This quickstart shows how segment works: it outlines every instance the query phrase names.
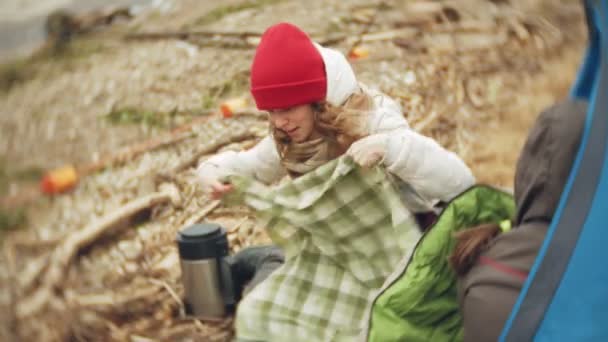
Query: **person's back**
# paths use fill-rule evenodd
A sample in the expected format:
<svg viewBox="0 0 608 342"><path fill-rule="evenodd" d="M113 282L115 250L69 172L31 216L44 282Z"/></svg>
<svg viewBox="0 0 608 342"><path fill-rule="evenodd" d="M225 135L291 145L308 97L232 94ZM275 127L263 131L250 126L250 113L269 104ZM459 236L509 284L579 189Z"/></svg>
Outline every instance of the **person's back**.
<svg viewBox="0 0 608 342"><path fill-rule="evenodd" d="M459 276L459 289L460 305L464 323L464 340L479 342L497 340L539 251L558 204L579 146L586 116L587 103L571 100L567 100L548 109L540 115L530 132L517 164L514 189L517 212L513 227L509 232L498 235L501 230L497 227L484 227L468 230L459 236L459 242L452 257L453 264Z"/></svg>

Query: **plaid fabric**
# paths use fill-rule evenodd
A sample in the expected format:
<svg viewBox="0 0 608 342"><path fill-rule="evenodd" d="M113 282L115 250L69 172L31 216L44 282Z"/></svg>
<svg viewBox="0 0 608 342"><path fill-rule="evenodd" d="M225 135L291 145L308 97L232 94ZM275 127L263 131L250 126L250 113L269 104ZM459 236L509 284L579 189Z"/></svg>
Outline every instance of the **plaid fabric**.
<svg viewBox="0 0 608 342"><path fill-rule="evenodd" d="M273 241L284 249L287 261L242 300L238 308L236 322L237 337L247 340L270 341L352 341L361 331L365 311L374 295L400 259L413 249L420 236L413 217L404 207L383 169L360 169L349 157L343 157L326 164L297 179L276 187L268 187L251 179L231 177L236 190L232 196L255 209Z"/></svg>

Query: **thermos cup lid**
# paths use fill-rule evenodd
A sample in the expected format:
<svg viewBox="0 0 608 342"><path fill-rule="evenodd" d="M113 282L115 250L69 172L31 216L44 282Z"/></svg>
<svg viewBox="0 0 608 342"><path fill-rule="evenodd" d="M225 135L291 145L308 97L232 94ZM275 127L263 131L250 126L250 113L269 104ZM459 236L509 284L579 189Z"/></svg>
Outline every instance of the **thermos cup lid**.
<svg viewBox="0 0 608 342"><path fill-rule="evenodd" d="M182 259L191 260L197 260L222 257L228 255L228 242L225 230L220 225L212 223L199 223L188 227L178 232L176 239L180 256Z"/></svg>

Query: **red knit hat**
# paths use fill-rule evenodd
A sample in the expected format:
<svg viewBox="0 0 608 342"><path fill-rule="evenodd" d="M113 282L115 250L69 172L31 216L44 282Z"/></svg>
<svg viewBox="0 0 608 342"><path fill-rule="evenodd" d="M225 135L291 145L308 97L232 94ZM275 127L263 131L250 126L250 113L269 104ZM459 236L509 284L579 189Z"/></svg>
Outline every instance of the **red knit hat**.
<svg viewBox="0 0 608 342"><path fill-rule="evenodd" d="M326 95L327 86L324 63L320 54L307 34L294 25L287 23L279 23L266 30L257 49L251 68L251 91L259 110L283 109L303 104L312 103L324 100Z"/></svg>

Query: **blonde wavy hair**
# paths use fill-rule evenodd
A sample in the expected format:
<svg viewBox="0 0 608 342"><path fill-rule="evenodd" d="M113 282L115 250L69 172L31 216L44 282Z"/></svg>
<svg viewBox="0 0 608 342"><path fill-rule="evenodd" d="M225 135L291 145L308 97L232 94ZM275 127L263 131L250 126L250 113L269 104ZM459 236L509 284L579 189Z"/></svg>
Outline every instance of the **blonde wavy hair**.
<svg viewBox="0 0 608 342"><path fill-rule="evenodd" d="M314 115L314 130L320 134L322 138L298 144L292 141L286 133L270 124L270 133L274 140L281 160L281 164L285 167L292 178L297 177L313 169L319 165L342 155L350 146L355 141L370 134L368 124L370 114L373 108L373 100L371 96L362 91L353 94L340 106L334 106L326 102L312 103Z"/></svg>
<svg viewBox="0 0 608 342"><path fill-rule="evenodd" d="M373 106L373 100L371 96L362 91L353 94L340 106L334 106L326 102L316 103L312 104L314 115L314 128L322 137L322 144L327 149L326 162L343 154L350 146L355 141L365 136L369 135L368 119ZM277 147L283 166L287 163L303 163L317 151L313 147L306 149L307 153L302 153L301 149L298 149L298 144L294 143L286 133L275 127L271 124L270 127L271 134ZM291 173L289 173L293 176L298 176Z"/></svg>

